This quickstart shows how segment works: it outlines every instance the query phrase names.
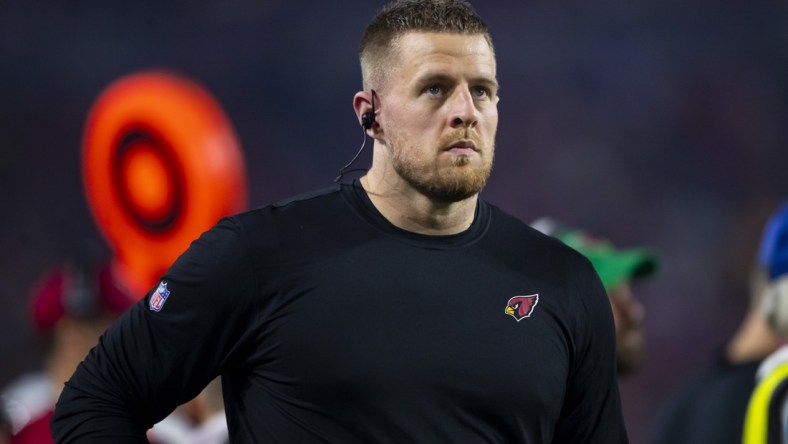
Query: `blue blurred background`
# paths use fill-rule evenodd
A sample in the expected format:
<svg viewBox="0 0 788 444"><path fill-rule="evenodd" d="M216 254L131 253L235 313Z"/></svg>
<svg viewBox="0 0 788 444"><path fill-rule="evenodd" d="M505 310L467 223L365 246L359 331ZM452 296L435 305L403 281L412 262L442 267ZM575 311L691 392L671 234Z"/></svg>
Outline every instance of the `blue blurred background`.
<svg viewBox="0 0 788 444"><path fill-rule="evenodd" d="M635 288L646 308L647 362L639 374L622 381L623 401L632 442L641 443L659 407L684 379L707 363L736 327L746 307L747 274L766 218L788 195L788 3L759 1L563 2L509 2L488 0L474 5L490 26L496 48L502 97L496 166L484 197L527 222L546 215L606 235L622 246L651 245L663 259L659 276ZM0 2L0 237L0 386L41 363L30 326L26 295L36 277L86 243L103 243L88 208L81 183L80 152L84 121L93 101L108 84L126 74L147 68L172 68L197 80L214 94L235 126L247 161L251 206L260 206L305 190L327 186L356 152L362 138L351 106L353 94L361 88L356 45L367 22L382 5L380 1L309 2L305 1L165 2L143 1ZM368 151L356 165L369 164Z"/></svg>

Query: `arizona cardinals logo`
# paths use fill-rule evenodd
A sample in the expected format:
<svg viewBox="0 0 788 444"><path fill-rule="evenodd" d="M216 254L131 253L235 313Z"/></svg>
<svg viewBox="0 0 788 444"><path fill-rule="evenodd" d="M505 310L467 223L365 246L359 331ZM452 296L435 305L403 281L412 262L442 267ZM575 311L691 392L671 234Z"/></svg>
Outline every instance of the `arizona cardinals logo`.
<svg viewBox="0 0 788 444"><path fill-rule="evenodd" d="M538 301L538 294L532 294L534 295L522 296L515 296L510 299L506 308L505 313L510 315L515 318L518 322L524 318L530 317Z"/></svg>

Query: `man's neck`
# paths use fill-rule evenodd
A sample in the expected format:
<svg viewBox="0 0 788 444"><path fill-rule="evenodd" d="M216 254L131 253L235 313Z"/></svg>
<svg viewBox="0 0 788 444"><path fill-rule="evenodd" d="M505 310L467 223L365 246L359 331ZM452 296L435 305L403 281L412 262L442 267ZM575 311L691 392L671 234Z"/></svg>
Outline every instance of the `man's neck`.
<svg viewBox="0 0 788 444"><path fill-rule="evenodd" d="M414 189L402 181L388 181L381 177L377 177L373 174L369 174L361 178L361 183L377 210L391 223L401 229L419 234L432 235L448 235L460 233L468 229L471 225L474 219L478 195L474 195L461 201L448 203L444 202L437 202Z"/></svg>

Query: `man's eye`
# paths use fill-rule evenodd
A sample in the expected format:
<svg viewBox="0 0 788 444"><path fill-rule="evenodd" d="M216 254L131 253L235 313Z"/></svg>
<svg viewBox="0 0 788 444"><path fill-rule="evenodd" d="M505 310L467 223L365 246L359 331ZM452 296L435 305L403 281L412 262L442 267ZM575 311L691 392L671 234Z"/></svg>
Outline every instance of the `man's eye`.
<svg viewBox="0 0 788 444"><path fill-rule="evenodd" d="M432 85L425 88L425 92L431 95L438 95L440 94L442 90L440 86L436 85Z"/></svg>
<svg viewBox="0 0 788 444"><path fill-rule="evenodd" d="M474 94L478 97L485 97L489 96L489 92L487 88L483 87L477 87L475 88L474 89Z"/></svg>

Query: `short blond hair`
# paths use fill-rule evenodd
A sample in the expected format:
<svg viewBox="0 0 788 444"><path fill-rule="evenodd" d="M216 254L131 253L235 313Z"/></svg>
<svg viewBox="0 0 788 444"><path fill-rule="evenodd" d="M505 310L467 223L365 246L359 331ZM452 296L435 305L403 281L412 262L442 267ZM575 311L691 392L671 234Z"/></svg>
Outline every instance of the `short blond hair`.
<svg viewBox="0 0 788 444"><path fill-rule="evenodd" d="M387 5L380 11L366 28L360 43L359 54L364 89L369 90L379 86L383 82L384 74L393 63L397 54L396 50L399 38L407 32L431 32L465 34L479 34L484 36L494 54L492 41L486 24L468 2L462 0L397 0Z"/></svg>

